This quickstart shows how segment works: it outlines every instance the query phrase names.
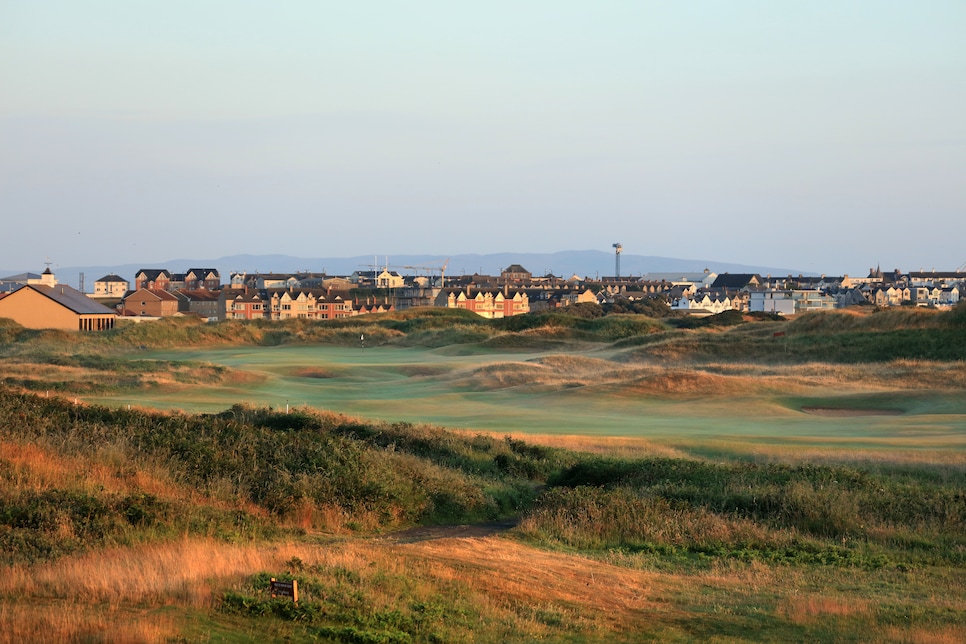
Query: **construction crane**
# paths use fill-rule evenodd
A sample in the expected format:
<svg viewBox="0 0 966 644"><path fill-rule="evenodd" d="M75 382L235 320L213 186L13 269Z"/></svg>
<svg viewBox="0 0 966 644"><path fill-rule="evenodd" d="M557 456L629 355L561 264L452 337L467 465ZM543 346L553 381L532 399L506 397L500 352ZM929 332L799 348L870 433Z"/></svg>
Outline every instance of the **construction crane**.
<svg viewBox="0 0 966 644"><path fill-rule="evenodd" d="M430 265L407 265L402 267L404 268L414 270L427 270L432 276L432 273L438 270L440 274L439 288L445 288L445 272L448 266L449 258L447 258L442 264L441 266L436 264Z"/></svg>
<svg viewBox="0 0 966 644"><path fill-rule="evenodd" d="M957 273L964 272L966 272L966 263L961 264L956 270Z"/></svg>
<svg viewBox="0 0 966 644"><path fill-rule="evenodd" d="M619 282L620 276L620 257L622 250L622 243L615 243L611 245L615 250L615 280Z"/></svg>

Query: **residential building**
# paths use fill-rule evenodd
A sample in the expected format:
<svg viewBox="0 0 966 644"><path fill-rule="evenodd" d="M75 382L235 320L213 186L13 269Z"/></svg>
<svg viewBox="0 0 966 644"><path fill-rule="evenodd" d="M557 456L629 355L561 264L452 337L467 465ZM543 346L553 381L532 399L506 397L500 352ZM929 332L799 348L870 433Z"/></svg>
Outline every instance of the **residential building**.
<svg viewBox="0 0 966 644"><path fill-rule="evenodd" d="M797 290L758 290L750 292L749 307L750 312L760 312L777 313L783 315L791 315L815 311L830 310L836 308L837 302L836 298L817 290L807 289Z"/></svg>
<svg viewBox="0 0 966 644"><path fill-rule="evenodd" d="M223 320L227 319L226 302L226 293L223 289L213 290L203 288L194 290L183 289L173 293L179 302L179 312L184 313L191 313L209 320Z"/></svg>
<svg viewBox="0 0 966 644"><path fill-rule="evenodd" d="M221 280L219 270L212 268L191 268L185 273L184 282L184 289L189 291L200 290L217 290L221 288Z"/></svg>
<svg viewBox="0 0 966 644"><path fill-rule="evenodd" d="M474 296L472 289L468 288L464 290L443 292L440 297L445 297L446 307L469 310L485 318L498 319L524 314L530 312L529 299L526 292L517 290L511 293L510 289L478 289Z"/></svg>
<svg viewBox="0 0 966 644"><path fill-rule="evenodd" d="M376 277L375 284L377 288L402 288L405 284L405 280L403 276L397 272L386 269L379 273Z"/></svg>
<svg viewBox="0 0 966 644"><path fill-rule="evenodd" d="M155 318L173 316L179 314L179 299L171 292L160 289L140 288L127 294L122 303L123 311L125 316L150 317Z"/></svg>
<svg viewBox="0 0 966 644"><path fill-rule="evenodd" d="M640 281L652 285L656 285L661 283L665 283L671 286L691 286L695 291L702 288L708 288L712 286L717 278L718 274L707 269L702 272L662 272L648 273L643 276ZM650 292L655 292L652 288Z"/></svg>
<svg viewBox="0 0 966 644"><path fill-rule="evenodd" d="M731 299L726 296L722 298L715 297L714 299L707 293L691 297L683 297L677 300L671 308L675 311L699 317L718 314L730 310L736 310Z"/></svg>
<svg viewBox="0 0 966 644"><path fill-rule="evenodd" d="M94 297L107 299L112 298L122 298L126 294L130 287L130 282L115 274L109 274L102 277L94 283Z"/></svg>
<svg viewBox="0 0 966 644"><path fill-rule="evenodd" d="M271 303L257 291L244 291L233 295L229 295L227 314L228 319L242 320L265 319L269 317Z"/></svg>
<svg viewBox="0 0 966 644"><path fill-rule="evenodd" d="M761 286L762 280L760 276L756 274L737 274L724 273L717 276L710 287L716 289L741 290L750 290Z"/></svg>
<svg viewBox="0 0 966 644"><path fill-rule="evenodd" d="M502 271L501 272L501 280L505 282L528 283L532 280L532 274L519 264L511 264Z"/></svg>
<svg viewBox="0 0 966 644"><path fill-rule="evenodd" d="M148 290L170 290L172 275L167 269L140 269L135 275L135 290L147 289Z"/></svg>

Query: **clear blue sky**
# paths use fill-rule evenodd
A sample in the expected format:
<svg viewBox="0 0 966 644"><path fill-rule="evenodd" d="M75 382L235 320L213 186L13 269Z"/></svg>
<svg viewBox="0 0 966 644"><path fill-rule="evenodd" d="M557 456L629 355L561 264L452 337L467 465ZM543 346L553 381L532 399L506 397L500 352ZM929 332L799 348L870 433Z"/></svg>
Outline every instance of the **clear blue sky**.
<svg viewBox="0 0 966 644"><path fill-rule="evenodd" d="M181 257L213 258L236 253L284 253L306 257L608 249L619 240L625 253L695 258L856 275L879 263L885 268L953 270L966 259L966 1L945 1L542 1L434 2L0 0L0 268L42 269L45 255L60 266L152 262Z"/></svg>

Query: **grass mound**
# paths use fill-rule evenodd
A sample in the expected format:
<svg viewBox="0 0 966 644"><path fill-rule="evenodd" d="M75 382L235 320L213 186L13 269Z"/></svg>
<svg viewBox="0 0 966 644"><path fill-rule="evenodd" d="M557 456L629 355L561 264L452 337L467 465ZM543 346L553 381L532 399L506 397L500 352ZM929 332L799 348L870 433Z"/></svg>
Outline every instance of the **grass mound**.
<svg viewBox="0 0 966 644"><path fill-rule="evenodd" d="M272 518L268 524L307 528L374 530L425 523L495 519L516 513L533 498L533 485L544 481L552 465L563 463L555 451L481 436L469 440L439 429L367 423L334 415L302 411L289 414L238 406L216 415L166 414L73 405L64 401L0 390L0 439L17 444L37 444L63 458L84 459L96 464L124 463L119 472L156 471L203 496L201 507L223 508L209 515L187 512L184 506L142 496L79 488L79 481L41 490L5 485L0 492L0 543L6 553L30 559L58 555L83 547L130 541L140 534L168 537L180 530L220 536L258 532L259 516ZM6 460L0 460L0 476L6 472Z"/></svg>
<svg viewBox="0 0 966 644"><path fill-rule="evenodd" d="M868 567L922 565L966 565L966 505L961 503L963 469L924 466L887 467L877 470L874 466L761 463L710 463L669 458L629 460L600 458L583 460L550 478L548 491L521 524L521 530L531 538L592 550L614 548L655 553L685 559L709 555L790 563L814 563Z"/></svg>

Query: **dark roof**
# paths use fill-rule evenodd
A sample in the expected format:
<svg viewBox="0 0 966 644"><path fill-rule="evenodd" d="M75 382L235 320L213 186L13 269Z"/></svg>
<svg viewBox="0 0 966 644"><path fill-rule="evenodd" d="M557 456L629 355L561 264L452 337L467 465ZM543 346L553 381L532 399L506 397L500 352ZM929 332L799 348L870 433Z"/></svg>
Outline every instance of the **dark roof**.
<svg viewBox="0 0 966 644"><path fill-rule="evenodd" d="M711 288L732 288L739 289L749 285L752 281L761 282L761 277L756 274L744 274L738 273L732 274L728 273L724 273L718 275L714 282L712 283Z"/></svg>
<svg viewBox="0 0 966 644"><path fill-rule="evenodd" d="M962 280L966 280L966 273L962 272L941 272L933 271L929 272L923 271L911 271L908 276L913 279L930 278L951 279Z"/></svg>
<svg viewBox="0 0 966 644"><path fill-rule="evenodd" d="M52 286L36 284L22 286L17 292L23 289L31 289L53 300L59 304L79 315L94 314L114 314L115 311L100 304L89 298L84 294L66 285L60 284Z"/></svg>
<svg viewBox="0 0 966 644"><path fill-rule="evenodd" d="M177 294L182 296L191 301L199 302L202 301L219 301L221 291L214 291L202 289L198 290L189 290L181 289Z"/></svg>
<svg viewBox="0 0 966 644"><path fill-rule="evenodd" d="M95 282L122 282L127 283L128 281L119 276L115 274L106 275Z"/></svg>
<svg viewBox="0 0 966 644"><path fill-rule="evenodd" d="M155 297L159 300L177 300L176 296L169 292L161 289L152 289L142 288L135 291L130 291L124 295L124 299L126 300L140 293L145 292Z"/></svg>
<svg viewBox="0 0 966 644"><path fill-rule="evenodd" d="M211 268L189 268L186 273L193 273L197 276L203 276L209 274L213 274L216 276L220 277L219 269Z"/></svg>
<svg viewBox="0 0 966 644"><path fill-rule="evenodd" d="M25 283L29 280L40 280L42 275L28 272L0 278L0 282L10 282Z"/></svg>
<svg viewBox="0 0 966 644"><path fill-rule="evenodd" d="M166 275L170 280L171 274L167 269L139 269L135 275L137 276L143 274L146 280L150 281L154 281L163 274Z"/></svg>
<svg viewBox="0 0 966 644"><path fill-rule="evenodd" d="M503 273L524 273L531 274L525 268L518 264L512 264L505 269L504 269Z"/></svg>

